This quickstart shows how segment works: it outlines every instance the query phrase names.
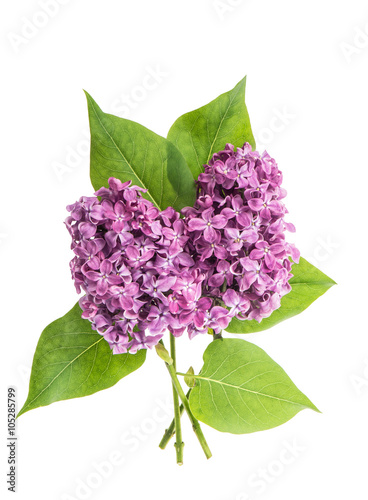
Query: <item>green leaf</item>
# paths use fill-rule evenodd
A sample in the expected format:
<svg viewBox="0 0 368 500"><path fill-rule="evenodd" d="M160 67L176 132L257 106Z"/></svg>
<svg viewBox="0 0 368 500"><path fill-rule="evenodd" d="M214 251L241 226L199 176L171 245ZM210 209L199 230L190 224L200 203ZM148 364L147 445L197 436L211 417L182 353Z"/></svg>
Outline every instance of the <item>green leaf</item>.
<svg viewBox="0 0 368 500"><path fill-rule="evenodd" d="M280 308L276 310L267 318L262 319L260 323L254 320L246 320L242 321L234 318L225 330L230 333L251 333L265 330L287 319L299 314L312 304L315 300L326 292L331 287L337 283L319 270L303 258L300 258L299 264L293 264L292 269L293 276L289 282L293 289L281 299L281 304Z"/></svg>
<svg viewBox="0 0 368 500"><path fill-rule="evenodd" d="M86 396L115 385L119 380L137 369L145 362L146 350L141 350L136 354L113 354L108 344L101 335L92 330L90 321L81 318L81 309L77 303L66 315L47 326L40 337L33 360L28 397L18 416L32 409L50 404L57 401Z"/></svg>
<svg viewBox="0 0 368 500"><path fill-rule="evenodd" d="M262 349L255 345L240 339L213 340L204 353L204 365L199 375L195 375L196 385L191 392L189 401L191 409L196 418L220 431L241 434L269 429L285 423L300 411L307 408L319 411L313 404L294 384L282 368L265 353Z"/></svg>
<svg viewBox="0 0 368 500"><path fill-rule="evenodd" d="M86 91L88 105L91 139L90 175L93 186L96 190L103 186L108 186L108 177L117 177L123 182L131 180L133 184L149 190L144 196L162 210L170 206L178 211L185 206L192 206L195 199L195 186L193 177L183 156L171 142L135 122L104 113Z"/></svg>
<svg viewBox="0 0 368 500"><path fill-rule="evenodd" d="M183 115L177 119L169 130L168 139L181 151L189 166L195 179L204 170L203 165L208 163L213 154L224 149L226 143L230 143L237 147L241 147L245 142L249 142L255 150L255 143L245 102L245 92L246 78L243 78L232 90L221 95L203 107Z"/></svg>

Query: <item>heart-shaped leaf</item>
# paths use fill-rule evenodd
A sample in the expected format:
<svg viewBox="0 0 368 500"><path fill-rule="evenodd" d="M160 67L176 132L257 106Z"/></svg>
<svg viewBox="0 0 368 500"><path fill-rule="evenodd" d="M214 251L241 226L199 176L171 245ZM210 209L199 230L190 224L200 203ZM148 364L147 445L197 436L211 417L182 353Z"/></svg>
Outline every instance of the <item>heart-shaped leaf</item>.
<svg viewBox="0 0 368 500"><path fill-rule="evenodd" d="M199 375L193 375L197 382L191 392L189 401L191 409L196 418L220 431L241 434L269 429L285 423L301 410L308 408L319 411L313 404L294 384L282 368L265 353L262 349L255 345L240 339L221 339L213 341L204 352L204 365Z"/></svg>
<svg viewBox="0 0 368 500"><path fill-rule="evenodd" d="M183 156L171 142L135 122L104 113L90 95L86 92L88 105L91 139L90 175L93 186L96 190L103 186L108 186L108 177L115 177L124 182L131 179L132 183L148 190L144 196L162 210L170 206L179 211L182 207L193 205L195 198L195 189L194 180L189 168Z"/></svg>
<svg viewBox="0 0 368 500"><path fill-rule="evenodd" d="M245 102L245 94L246 76L231 90L221 95L203 107L183 115L177 119L169 130L168 139L181 151L195 178L204 170L203 165L208 163L213 154L223 149L228 142L237 147L243 146L244 142L249 142L255 149L255 143Z"/></svg>
<svg viewBox="0 0 368 500"><path fill-rule="evenodd" d="M34 356L28 397L18 416L30 410L41 406L45 406L57 401L86 396L115 385L121 379L137 369L145 362L146 350L141 350L134 354L113 354L106 340L92 329L89 321L81 318L82 311L77 303L66 315L47 326L41 335Z"/></svg>
<svg viewBox="0 0 368 500"><path fill-rule="evenodd" d="M300 258L299 264L293 263L292 270L293 276L289 282L292 287L291 291L281 299L281 304L280 308L276 310L267 318L262 319L260 323L254 320L240 320L233 318L226 330L230 333L251 333L265 330L285 320L302 312L336 283L330 278L315 267L303 258Z"/></svg>

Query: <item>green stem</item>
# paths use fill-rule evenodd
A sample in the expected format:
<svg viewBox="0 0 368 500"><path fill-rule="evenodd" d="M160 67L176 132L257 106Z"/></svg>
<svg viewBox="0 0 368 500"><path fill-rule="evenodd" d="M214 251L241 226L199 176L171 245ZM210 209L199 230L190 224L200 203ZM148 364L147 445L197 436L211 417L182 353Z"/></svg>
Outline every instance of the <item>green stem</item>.
<svg viewBox="0 0 368 500"><path fill-rule="evenodd" d="M165 449L168 443L172 437L175 433L175 419L173 419L170 425L165 431L164 435L159 445L160 449ZM181 404L179 410L180 408L180 415L182 415L184 411L184 406L185 405ZM191 389L190 388L186 395L187 400L188 399L191 391Z"/></svg>
<svg viewBox="0 0 368 500"><path fill-rule="evenodd" d="M182 436L181 425L180 416L181 418L178 393L173 382L173 391L174 413L174 421L176 437L176 441L175 443L177 464L182 466L183 462L183 450L184 444L182 440ZM176 358L175 337L170 333L170 354L173 361L172 366L174 371L176 371Z"/></svg>
<svg viewBox="0 0 368 500"><path fill-rule="evenodd" d="M177 377L175 368L174 368L173 364L169 365L170 364L165 363L171 377L174 386L182 402L190 420L192 424L192 427L198 439L205 454L208 459L212 456L211 452L204 436L199 423L192 413L187 399L179 381ZM162 340L159 342L163 343Z"/></svg>

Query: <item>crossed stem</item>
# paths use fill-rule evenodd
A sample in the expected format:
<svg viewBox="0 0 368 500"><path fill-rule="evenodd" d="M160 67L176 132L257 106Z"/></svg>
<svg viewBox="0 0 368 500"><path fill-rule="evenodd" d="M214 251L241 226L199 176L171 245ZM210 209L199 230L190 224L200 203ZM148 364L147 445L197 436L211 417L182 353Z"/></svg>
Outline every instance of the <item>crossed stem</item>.
<svg viewBox="0 0 368 500"><path fill-rule="evenodd" d="M181 416L179 402L179 398L178 393L175 386L173 381L172 385L173 391L174 413L174 423L176 434L176 440L175 445L176 451L177 465L183 465L183 452L184 444L182 440L181 422L180 418ZM171 365L176 373L176 357L175 338L170 332L170 354L173 361Z"/></svg>
<svg viewBox="0 0 368 500"><path fill-rule="evenodd" d="M188 399L183 390L176 373L176 363L175 338L171 333L170 336L171 356L173 360L172 365L164 362L172 380L174 400L174 422L166 431L164 436L159 446L163 449L173 434L176 433L176 441L175 445L177 456L177 463L181 465L183 462L183 448L184 444L182 440L180 416L184 409L185 410L191 422L193 430L197 437L207 459L209 459L212 455L201 428L199 422L194 416L190 408ZM181 411L178 398L182 401L183 410ZM162 339L160 342L163 345ZM173 429L170 431L170 427Z"/></svg>
<svg viewBox="0 0 368 500"><path fill-rule="evenodd" d="M168 443L175 433L175 418L174 418L171 423L169 427L166 429L163 437L159 445L160 449L165 449ZM179 409L180 411L180 415L182 415L184 411L184 406L185 405L181 404ZM189 399L191 389L189 389L186 395L186 398Z"/></svg>

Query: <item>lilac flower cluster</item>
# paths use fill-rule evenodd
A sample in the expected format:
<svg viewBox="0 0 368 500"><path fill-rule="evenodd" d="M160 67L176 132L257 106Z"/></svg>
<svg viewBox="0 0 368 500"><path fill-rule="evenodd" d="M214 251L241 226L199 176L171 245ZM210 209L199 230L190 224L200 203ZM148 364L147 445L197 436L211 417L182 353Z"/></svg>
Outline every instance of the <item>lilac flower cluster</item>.
<svg viewBox="0 0 368 500"><path fill-rule="evenodd" d="M167 328L176 336L182 334L186 328L192 332L199 326L203 329L210 327L217 329L221 324L221 317L227 315L228 311L220 306L209 311L213 300L202 296L202 283L205 278L187 249L189 237L185 224L179 213L170 207L161 212L149 201L141 197L143 189L110 177L109 188L102 188L96 192L94 197L83 197L77 202L67 207L70 215L65 221L72 238L72 248L75 254L70 264L72 274L78 294L83 289L87 294L79 301L83 312L82 317L90 320L94 329L104 336L114 353L135 352L139 349L151 347L157 343Z"/></svg>
<svg viewBox="0 0 368 500"><path fill-rule="evenodd" d="M198 178L198 194L195 206L183 209L191 243L195 250L193 257L206 275L203 285L206 294L228 307L230 317L241 319L254 319L259 322L279 307L281 297L290 291L291 261L298 262L300 254L293 244L286 242L284 232L288 230L294 233L295 227L283 219L287 211L281 200L286 196L286 191L281 187L282 175L274 159L265 152L261 155L256 151L252 152L251 146L246 142L243 147L235 149L231 144L227 144L224 150L213 155L205 170Z"/></svg>
<svg viewBox="0 0 368 500"><path fill-rule="evenodd" d="M78 294L83 289L87 294L79 300L83 312L82 317L90 320L94 329L104 336L114 353L136 352L140 349L155 346L167 329L178 337L186 330L190 337L213 330L216 334L226 328L232 318L261 320L280 306L280 298L290 290L291 264L289 257L298 262L299 254L295 247L285 241L284 233L286 229L294 231L294 227L283 220L286 209L280 200L287 194L281 187L282 176L274 160L265 153L261 156L247 144L236 150L229 143L223 151L215 154L198 179L198 194L195 206L182 209L183 217L171 207L161 211L142 196L143 189L113 178L109 178L109 188L100 188L93 197L84 197L67 208L71 215L65 221L72 238L72 248L75 256L69 264Z"/></svg>

